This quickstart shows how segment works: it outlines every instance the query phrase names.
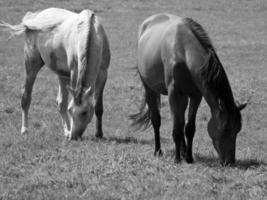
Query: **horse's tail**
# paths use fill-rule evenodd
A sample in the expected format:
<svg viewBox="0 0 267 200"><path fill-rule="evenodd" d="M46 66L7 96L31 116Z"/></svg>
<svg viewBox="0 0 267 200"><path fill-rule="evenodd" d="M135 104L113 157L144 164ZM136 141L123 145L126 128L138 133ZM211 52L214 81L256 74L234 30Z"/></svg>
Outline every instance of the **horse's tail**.
<svg viewBox="0 0 267 200"><path fill-rule="evenodd" d="M93 26L95 19L95 13L89 10L84 10L79 14L80 16L80 21L78 25L78 66L79 70L78 79L80 81L77 86L79 85L82 86L83 82L84 73L86 73L87 67L90 63L90 59L92 59L91 54L91 50L92 32Z"/></svg>
<svg viewBox="0 0 267 200"><path fill-rule="evenodd" d="M21 35L25 33L27 29L27 26L26 26L22 23L16 25L12 25L2 21L0 21L0 28L4 28L9 30L10 34L10 37L7 39L9 40L16 36L17 36Z"/></svg>
<svg viewBox="0 0 267 200"><path fill-rule="evenodd" d="M3 21L0 21L0 28L4 28L9 29L10 33L10 37L7 39L9 40L16 36L18 36L24 34L28 30L44 31L50 29L54 27L61 22L61 21L53 19L53 20L42 17L44 18L38 18L37 16L40 12L38 11L36 12L27 12L23 18L22 17L22 21L20 24L14 25L9 24Z"/></svg>
<svg viewBox="0 0 267 200"><path fill-rule="evenodd" d="M132 120L132 124L131 124L136 130L140 129L144 130L150 127L151 125L151 119L152 113L151 109L147 106L147 102L150 101L151 96L149 95L148 94L148 90L150 90L142 80L143 85L145 89L143 96L143 98L138 113L131 115L128 117ZM159 108L160 104L160 100L158 96L157 99L157 105Z"/></svg>
<svg viewBox="0 0 267 200"><path fill-rule="evenodd" d="M148 107L146 101L145 92L139 109L139 112L131 115L129 117L130 121L131 119L132 121L131 127L132 126L137 130L142 129L144 130L151 126L151 122L150 118L151 114L151 110Z"/></svg>

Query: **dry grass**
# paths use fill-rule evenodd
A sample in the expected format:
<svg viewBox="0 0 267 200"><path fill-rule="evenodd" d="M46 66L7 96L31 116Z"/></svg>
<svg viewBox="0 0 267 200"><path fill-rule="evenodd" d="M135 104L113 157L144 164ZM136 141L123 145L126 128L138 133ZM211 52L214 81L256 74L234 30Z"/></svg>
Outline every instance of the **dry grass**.
<svg viewBox="0 0 267 200"><path fill-rule="evenodd" d="M165 199L266 199L267 195L267 120L267 78L266 62L267 40L266 36L267 24L267 5L265 0L250 1L246 0L241 1L211 0L204 1L150 0L88 0L69 1L69 0L48 1L36 0L0 0L0 19L12 23L18 23L26 11L32 11L53 6L77 11L86 8L95 9L103 19L103 23L110 39L112 54L109 77L104 96L104 129L105 139L99 140L94 137L94 122L89 126L82 141L64 141L60 117L56 109L55 99L57 90L56 75L44 68L39 75L35 86L30 114L30 134L25 136L19 134L21 121L20 114L20 102L21 88L24 82L23 51L23 38L19 38L7 43L8 34L0 31L0 194L0 199ZM173 163L174 153L174 145L171 138L171 125L167 101L163 98L162 118L162 144L165 155L161 158L154 158L153 153L154 144L152 131L134 132L129 127L128 114L135 112L140 101L142 92L139 79L131 69L136 63L136 38L138 26L147 16L159 12L168 12L180 15L193 17L204 26L211 37L229 77L236 99L244 100L249 99L250 103L243 113L243 128L237 140L237 163L235 167L223 168L219 164L206 130L206 124L209 117L209 109L203 100L198 115L194 151L195 163L190 165L185 163L177 165Z"/></svg>

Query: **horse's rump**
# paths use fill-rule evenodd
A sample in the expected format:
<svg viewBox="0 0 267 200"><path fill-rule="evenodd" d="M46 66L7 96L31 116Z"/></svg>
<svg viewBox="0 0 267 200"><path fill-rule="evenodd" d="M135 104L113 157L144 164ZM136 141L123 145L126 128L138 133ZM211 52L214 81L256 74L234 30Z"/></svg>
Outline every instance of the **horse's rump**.
<svg viewBox="0 0 267 200"><path fill-rule="evenodd" d="M63 9L55 8L50 8L43 11L31 12L26 13L22 20L22 24L28 28L29 30L44 31L51 29L60 24L68 18L71 17L76 16L77 14Z"/></svg>
<svg viewBox="0 0 267 200"><path fill-rule="evenodd" d="M54 28L63 22L67 19L72 16L73 17L77 16L78 14L67 10L56 8L49 8L42 11L32 12L27 12L23 18L21 23L16 25L12 25L2 21L0 21L0 27L9 29L10 33L10 35L9 39L14 38L12 37L16 36L20 35L24 33L28 30L41 31L46 31Z"/></svg>
<svg viewBox="0 0 267 200"><path fill-rule="evenodd" d="M162 22L168 21L170 18L170 16L166 14L161 14L159 15L154 15L145 20L140 26L139 29L138 37L140 40L141 35L145 32L145 30L154 25L158 24Z"/></svg>

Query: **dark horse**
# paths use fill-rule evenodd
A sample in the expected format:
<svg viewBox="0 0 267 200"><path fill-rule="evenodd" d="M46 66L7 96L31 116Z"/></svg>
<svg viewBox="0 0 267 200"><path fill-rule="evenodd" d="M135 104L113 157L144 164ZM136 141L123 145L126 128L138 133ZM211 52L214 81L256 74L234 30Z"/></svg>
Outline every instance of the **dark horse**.
<svg viewBox="0 0 267 200"><path fill-rule="evenodd" d="M179 162L182 155L188 163L193 163L192 146L195 129L195 123L197 110L203 95L211 110L211 118L208 124L208 132L222 164L226 165L235 163L235 153L237 133L241 130L241 115L240 110L244 108L247 104L236 104L231 89L228 79L223 67L207 34L200 24L189 18L183 18L168 14L158 14L150 17L142 23L139 30L138 53L138 71L145 89L145 97L139 113L131 116L134 125L148 127L151 121L154 130L155 138L155 155L161 155L160 134L161 117L160 114L160 94L168 95L170 108L173 121L173 138L176 148L175 161ZM188 121L185 126L185 111L189 101ZM148 109L145 108L147 103Z"/></svg>

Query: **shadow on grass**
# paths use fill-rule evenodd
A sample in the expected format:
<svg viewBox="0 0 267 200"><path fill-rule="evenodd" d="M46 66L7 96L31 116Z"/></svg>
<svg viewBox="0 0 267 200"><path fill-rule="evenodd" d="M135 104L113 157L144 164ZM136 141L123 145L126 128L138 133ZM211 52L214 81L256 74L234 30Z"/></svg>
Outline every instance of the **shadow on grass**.
<svg viewBox="0 0 267 200"><path fill-rule="evenodd" d="M117 137L113 136L100 138L97 138L93 136L87 136L83 137L83 140L90 140L96 142L112 142L118 144L143 144L141 145L149 144L153 144L154 142L154 140L149 140L139 139L132 137Z"/></svg>
<svg viewBox="0 0 267 200"><path fill-rule="evenodd" d="M251 168L258 168L262 166L266 166L266 163L264 161L255 159L248 159L246 160L237 160L236 165L235 163L234 167L238 167L237 168L245 170Z"/></svg>
<svg viewBox="0 0 267 200"><path fill-rule="evenodd" d="M195 154L194 157L194 161L195 163L199 163L210 167L220 166L218 157L210 156L208 156L200 154Z"/></svg>
<svg viewBox="0 0 267 200"><path fill-rule="evenodd" d="M260 160L254 159L249 159L245 160L237 160L235 164L229 167L237 168L242 170L246 170L250 168L258 168L266 165L266 163ZM200 163L207 166L212 167L217 166L221 166L219 163L219 159L218 157L208 156L197 154L195 156L195 161L196 163Z"/></svg>

